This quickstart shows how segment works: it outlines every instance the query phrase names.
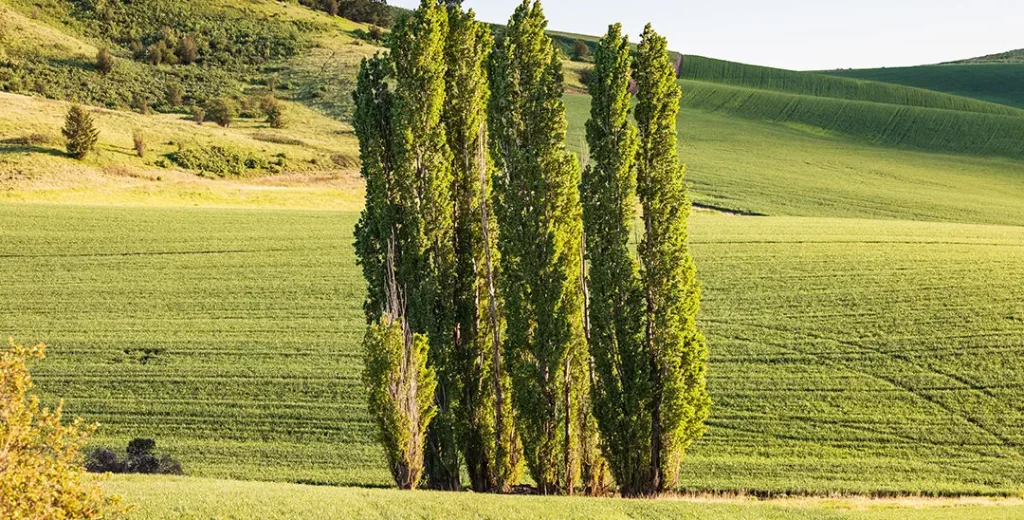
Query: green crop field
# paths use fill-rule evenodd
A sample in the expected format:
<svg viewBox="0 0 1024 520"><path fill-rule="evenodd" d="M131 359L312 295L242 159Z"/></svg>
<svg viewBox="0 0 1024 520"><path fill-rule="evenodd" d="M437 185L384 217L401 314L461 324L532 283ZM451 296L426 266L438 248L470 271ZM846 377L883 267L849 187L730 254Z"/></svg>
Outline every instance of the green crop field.
<svg viewBox="0 0 1024 520"><path fill-rule="evenodd" d="M1021 353L1024 339L1024 228L888 221L699 214L693 223L694 246L705 283L704 322L712 349L710 388L716 403L709 434L695 445L683 470L683 487L692 490L748 490L752 492L986 494L1017 493L1022 487ZM386 485L389 480L366 411L359 377L362 281L351 248L354 213L86 207L0 204L0 238L3 242L0 331L50 344L50 358L36 367L41 390L51 400L64 396L70 412L104 424L95 443L119 447L133 436L153 436L194 475L339 484Z"/></svg>
<svg viewBox="0 0 1024 520"><path fill-rule="evenodd" d="M680 79L720 83L756 89L784 92L795 94L910 106L1003 115L1024 116L1024 111L1005 106L969 98L941 93L926 85L913 84L909 87L891 82L867 81L880 79L840 71L832 75L795 71L750 65L696 56L684 56Z"/></svg>
<svg viewBox="0 0 1024 520"><path fill-rule="evenodd" d="M1019 108L1024 108L1024 91L1021 87L1024 82L1024 63L991 63L936 65L874 69L862 69L827 71L822 74L917 87L969 97Z"/></svg>
<svg viewBox="0 0 1024 520"><path fill-rule="evenodd" d="M1007 520L1019 518L1024 512L1024 505L1018 500L987 500L933 501L925 500L803 499L762 502L742 499L703 499L625 500L592 498L504 496L429 492L402 492L391 490L316 487L297 485L164 477L122 478L104 484L107 489L120 494L130 502L146 504L129 517L134 520L153 520L171 518L182 520L235 519L289 520L365 518L387 520L398 518L450 520L484 518L497 520L530 518L535 519L623 520L656 519L732 520L736 519L895 520Z"/></svg>
<svg viewBox="0 0 1024 520"><path fill-rule="evenodd" d="M824 216L951 221L955 222L1024 225L1023 184L1024 161L929 153L867 145L863 140L825 132L809 125L785 124L733 116L727 112L715 112L686 106L680 113L681 157L688 166L688 181L693 185L695 201L704 205L740 212L773 215ZM566 96L570 127L569 144L579 150L584 142L584 125L589 113L589 97L581 95Z"/></svg>
<svg viewBox="0 0 1024 520"><path fill-rule="evenodd" d="M686 93L683 106L753 119L810 126L830 133L858 138L872 144L953 153L1024 158L1024 141L1018 137L1024 134L1024 117L978 113L792 94L712 83L683 80L681 84Z"/></svg>

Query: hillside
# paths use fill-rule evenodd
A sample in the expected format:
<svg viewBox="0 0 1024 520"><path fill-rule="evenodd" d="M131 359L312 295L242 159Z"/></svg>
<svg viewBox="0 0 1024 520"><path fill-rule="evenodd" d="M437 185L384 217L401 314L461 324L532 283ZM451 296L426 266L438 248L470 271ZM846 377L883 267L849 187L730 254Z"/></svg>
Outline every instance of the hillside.
<svg viewBox="0 0 1024 520"><path fill-rule="evenodd" d="M1001 53L972 58L951 62L951 64L967 64L990 63L1024 63L1024 49L1018 49Z"/></svg>
<svg viewBox="0 0 1024 520"><path fill-rule="evenodd" d="M1018 108L1024 108L1024 62L1009 63L997 63L934 65L898 68L864 69L825 71L824 74L840 77L874 81L924 88L939 92L944 92Z"/></svg>
<svg viewBox="0 0 1024 520"><path fill-rule="evenodd" d="M959 96L954 96L921 88L914 88L873 81L865 81L805 72L791 71L711 59L698 56L685 56L680 72L681 79L720 83L756 89L819 97L835 98L886 104L1024 117L1024 110L1016 110L1008 107Z"/></svg>

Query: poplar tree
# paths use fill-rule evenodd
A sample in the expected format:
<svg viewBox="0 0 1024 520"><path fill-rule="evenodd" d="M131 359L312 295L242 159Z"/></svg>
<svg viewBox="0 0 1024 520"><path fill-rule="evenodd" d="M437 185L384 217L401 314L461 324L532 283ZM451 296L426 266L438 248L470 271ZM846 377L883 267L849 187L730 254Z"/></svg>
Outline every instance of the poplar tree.
<svg viewBox="0 0 1024 520"><path fill-rule="evenodd" d="M521 450L512 420L514 416L509 399L511 382L503 367L502 355L504 319L495 283L499 260L496 244L497 230L492 213L492 166L488 149L487 108L490 96L486 64L494 42L488 27L476 21L473 11L464 12L456 5L449 5L449 30L445 52L447 64L446 95L443 117L452 158L455 262L453 307L455 311L454 359L462 390L457 411L460 442L472 489L476 491L507 491L518 482L521 471Z"/></svg>
<svg viewBox="0 0 1024 520"><path fill-rule="evenodd" d="M707 349L705 339L696 323L701 293L696 277L696 268L688 247L687 224L690 207L684 182L684 169L678 160L676 122L681 94L667 49L667 41L647 25L638 48L634 72L637 89L635 116L639 132L639 151L637 155L637 191L643 212L644 236L638 247L645 304L644 341L649 352L652 385L651 434L651 466L654 470L653 487L658 492L672 489L677 485L678 471L685 449L704 432L711 402L706 389Z"/></svg>
<svg viewBox="0 0 1024 520"><path fill-rule="evenodd" d="M410 243L401 239L411 220L411 215L400 190L399 173L395 168L394 96L386 83L394 69L389 57L376 56L362 62L353 98L356 106L353 123L360 144L361 172L366 182L366 203L356 230L356 252L369 288L364 306L368 327L364 340L364 365L363 380L369 395L369 409L378 426L378 432L394 481L401 489L411 489L419 484L422 473L426 429L434 414L433 400L436 383L435 374L426 364L428 345L425 335L413 334L409 325L406 282L397 277L404 263L411 257Z"/></svg>
<svg viewBox="0 0 1024 520"><path fill-rule="evenodd" d="M628 39L622 35L621 25L611 25L594 53L594 69L589 89L592 98L590 118L585 126L590 153L590 165L584 173L581 189L587 243L590 333L589 339L597 380L592 391L594 411L600 427L604 450L621 494L625 496L653 494L651 401L652 389L650 354L644 342L644 298L637 260L629 248L637 207L635 159L638 149L637 131L630 122L630 75L632 60Z"/></svg>
<svg viewBox="0 0 1024 520"><path fill-rule="evenodd" d="M583 329L581 262L582 212L579 199L580 168L576 157L565 149L567 123L562 98L564 90L561 62L545 30L547 23L539 2L524 0L514 13L492 61L492 95L490 109L491 148L497 170L495 177L495 210L500 230L498 245L502 258L502 283L507 325L506 361L513 383L517 425L522 438L527 465L542 493L571 492L579 486L581 443L594 437L586 434L586 400L589 393L588 356Z"/></svg>
<svg viewBox="0 0 1024 520"><path fill-rule="evenodd" d="M430 343L429 365L436 371L438 384L435 396L437 415L430 425L425 456L426 484L433 489L460 489L460 458L457 439L455 409L460 391L455 366L454 338L455 334L453 220L451 156L442 117L445 100L445 43L448 32L447 9L433 0L422 0L420 7L410 15L402 16L393 29L392 59L395 65L396 84L394 122L396 130L396 168L398 172L399 196L410 209L408 227L403 230L404 239L411 244L412 257L399 268L398 277L408 288L409 321L413 332L426 334Z"/></svg>

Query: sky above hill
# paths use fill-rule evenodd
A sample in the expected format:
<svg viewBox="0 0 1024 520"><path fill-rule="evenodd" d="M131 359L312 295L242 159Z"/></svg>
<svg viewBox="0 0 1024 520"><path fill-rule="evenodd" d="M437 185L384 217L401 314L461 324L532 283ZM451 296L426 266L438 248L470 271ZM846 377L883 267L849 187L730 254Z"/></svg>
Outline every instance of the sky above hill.
<svg viewBox="0 0 1024 520"><path fill-rule="evenodd" d="M543 4L553 30L597 35L605 32L609 23L621 22L635 42L647 22L653 22L656 30L668 37L672 50L722 59L800 70L918 65L942 62L1002 52L1024 47L1024 3L1020 0L861 0L854 2L827 0L735 0L728 2L684 0L544 0ZM521 0L465 0L464 6L474 9L482 21L505 23ZM393 5L416 7L420 0L390 0Z"/></svg>

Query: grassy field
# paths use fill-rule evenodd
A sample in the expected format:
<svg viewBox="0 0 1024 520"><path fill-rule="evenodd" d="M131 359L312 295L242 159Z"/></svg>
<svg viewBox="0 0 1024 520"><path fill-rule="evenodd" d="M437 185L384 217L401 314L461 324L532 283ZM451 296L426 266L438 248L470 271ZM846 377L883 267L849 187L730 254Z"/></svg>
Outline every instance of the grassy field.
<svg viewBox="0 0 1024 520"><path fill-rule="evenodd" d="M790 499L761 502L739 498L733 499L696 498L645 500L504 496L343 488L163 477L143 478L121 478L105 483L107 489L120 494L130 502L141 505L129 518L140 520L173 518L183 520L218 520L259 518L265 520L347 519L352 518L377 519L410 518L447 520L470 519L593 519L608 520L671 519L734 520L742 519L891 520L987 520L1014 519L1024 515L1024 507L1020 500L946 500Z"/></svg>
<svg viewBox="0 0 1024 520"><path fill-rule="evenodd" d="M1024 108L1024 91L1019 87L1024 81L1024 63L990 63L937 65L873 69L861 69L826 71L822 74L917 87L969 97L1019 108Z"/></svg>
<svg viewBox="0 0 1024 520"><path fill-rule="evenodd" d="M1001 105L944 93L921 85L906 86L892 82L864 81L876 78L848 74L826 75L750 65L696 56L685 56L680 71L680 79L720 83L756 89L819 97L835 98L907 106L1024 117L1024 111Z"/></svg>
<svg viewBox="0 0 1024 520"><path fill-rule="evenodd" d="M710 388L716 403L709 434L694 446L683 470L683 485L690 490L746 490L750 492L990 494L1016 493L1024 486L1020 395L1024 333L1024 228L842 219L742 217L701 213L693 222L694 247L706 286L704 321L712 348ZM69 411L103 423L96 443L120 448L133 436L153 436L195 476L386 486L388 479L366 410L359 376L362 282L351 247L355 213L82 207L0 204L0 270L7 276L0 288L0 332L50 345L50 358L36 367L40 388L48 398L66 397Z"/></svg>

